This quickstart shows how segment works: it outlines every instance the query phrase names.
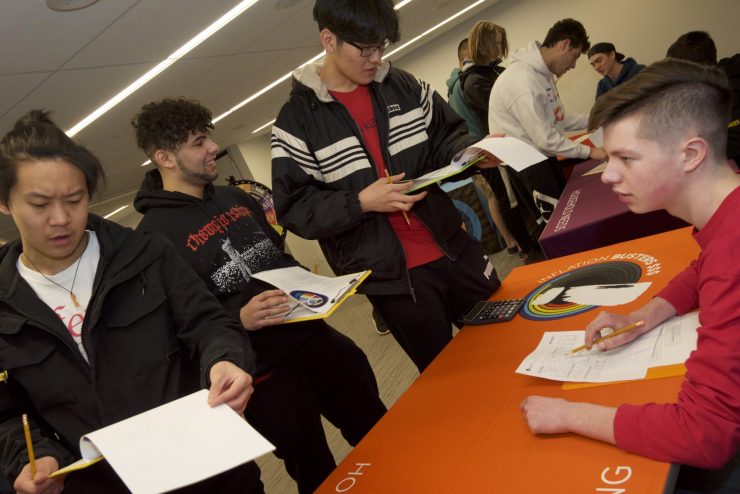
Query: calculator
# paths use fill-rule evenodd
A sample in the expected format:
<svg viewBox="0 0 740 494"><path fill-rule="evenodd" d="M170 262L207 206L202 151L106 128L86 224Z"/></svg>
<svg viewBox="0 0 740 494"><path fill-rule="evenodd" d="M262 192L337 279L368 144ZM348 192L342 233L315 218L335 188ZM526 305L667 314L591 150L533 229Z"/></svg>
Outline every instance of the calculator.
<svg viewBox="0 0 740 494"><path fill-rule="evenodd" d="M524 299L512 299L508 300L480 301L463 317L462 322L469 325L478 325L510 321L517 313L523 304Z"/></svg>

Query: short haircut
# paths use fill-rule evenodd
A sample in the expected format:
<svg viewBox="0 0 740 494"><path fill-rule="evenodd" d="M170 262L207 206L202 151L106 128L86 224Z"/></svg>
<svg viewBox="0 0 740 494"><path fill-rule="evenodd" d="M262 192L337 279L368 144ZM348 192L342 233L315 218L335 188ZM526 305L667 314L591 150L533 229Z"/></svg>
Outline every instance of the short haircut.
<svg viewBox="0 0 740 494"><path fill-rule="evenodd" d="M95 193L99 181L104 179L104 172L101 164L93 153L67 136L50 118L50 112L43 110L32 110L16 122L12 130L5 135L0 143L0 203L8 204L11 189L17 183L17 167L18 163L46 160L64 160L82 172L85 178L89 198Z"/></svg>
<svg viewBox="0 0 740 494"><path fill-rule="evenodd" d="M730 109L731 93L726 75L719 69L686 61L669 58L652 64L632 79L598 98L590 114L589 128L606 127L622 119L634 116L640 118L637 134L640 138L657 142L665 149L669 149L691 129L707 141L711 154L720 161L726 157L727 125L730 119Z"/></svg>
<svg viewBox="0 0 740 494"><path fill-rule="evenodd" d="M313 13L314 20L318 23L319 30L328 29L342 40L367 44L380 43L387 39L391 42L395 42L400 39L399 22L392 0L317 0L314 6Z"/></svg>
<svg viewBox="0 0 740 494"><path fill-rule="evenodd" d="M668 48L666 56L672 58L682 59L701 64L710 65L717 65L717 52L715 44L710 35L704 31L691 31L682 35Z"/></svg>
<svg viewBox="0 0 740 494"><path fill-rule="evenodd" d="M151 158L156 150L160 149L174 152L195 132L203 132L207 133L213 128L211 111L197 101L180 97L176 99L167 98L144 105L138 114L134 116L131 122L136 131L137 145Z"/></svg>
<svg viewBox="0 0 740 494"><path fill-rule="evenodd" d="M569 40L572 48L580 47L582 53L586 53L590 46L590 42L584 26L578 21L570 18L566 18L558 21L550 28L542 44L545 47L552 47L561 40Z"/></svg>
<svg viewBox="0 0 740 494"><path fill-rule="evenodd" d="M470 58L478 65L485 65L495 60L500 60L504 58L508 55L508 45L505 28L487 21L478 21L471 30L468 37L470 50ZM496 34L501 32L502 40L500 48L496 40Z"/></svg>
<svg viewBox="0 0 740 494"><path fill-rule="evenodd" d="M459 44L457 50L459 63L462 64L465 59L469 57L470 52L468 42L468 38L464 38Z"/></svg>

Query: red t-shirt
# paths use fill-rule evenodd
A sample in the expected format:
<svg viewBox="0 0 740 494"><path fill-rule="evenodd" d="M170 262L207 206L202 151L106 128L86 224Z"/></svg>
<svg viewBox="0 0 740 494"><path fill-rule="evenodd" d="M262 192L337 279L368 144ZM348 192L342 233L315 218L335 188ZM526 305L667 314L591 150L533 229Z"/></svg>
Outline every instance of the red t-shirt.
<svg viewBox="0 0 740 494"><path fill-rule="evenodd" d="M386 177L387 168L381 148L378 130L368 86L359 85L355 90L348 92L342 92L330 91L331 95L346 107L359 129L366 148L375 165L378 177ZM401 243L405 252L407 269L422 265L438 259L444 255L436 243L430 231L412 212L408 212L409 224L407 224L401 211L386 214L390 223ZM387 171L393 175L392 170Z"/></svg>
<svg viewBox="0 0 740 494"><path fill-rule="evenodd" d="M687 372L676 404L663 404L623 405L618 408L614 422L614 432L617 445L626 450L662 461L685 464L713 469L721 466L739 450L740 439L740 264L736 257L740 240L740 187L737 187L722 203L703 228L693 234L701 249L700 257L669 283L657 296L664 298L681 314L698 307L701 326L698 330L697 349L691 353L686 363Z"/></svg>

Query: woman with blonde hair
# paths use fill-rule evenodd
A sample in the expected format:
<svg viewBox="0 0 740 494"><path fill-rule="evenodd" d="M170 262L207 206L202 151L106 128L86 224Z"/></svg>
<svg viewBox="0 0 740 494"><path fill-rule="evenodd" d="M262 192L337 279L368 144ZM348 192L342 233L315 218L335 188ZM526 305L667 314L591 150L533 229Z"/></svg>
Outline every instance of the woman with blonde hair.
<svg viewBox="0 0 740 494"><path fill-rule="evenodd" d="M465 65L460 77L465 101L476 117L479 125L484 132L483 137L489 133L488 117L489 99L495 81L505 69L499 65L508 54L508 45L505 28L488 21L478 21L470 31L468 37L470 64ZM493 219L505 242L508 252L512 254L519 252L524 260L531 244L530 237L524 222L519 213L520 209L509 181L505 168L490 169L481 174L488 180L496 200L490 200L489 205Z"/></svg>

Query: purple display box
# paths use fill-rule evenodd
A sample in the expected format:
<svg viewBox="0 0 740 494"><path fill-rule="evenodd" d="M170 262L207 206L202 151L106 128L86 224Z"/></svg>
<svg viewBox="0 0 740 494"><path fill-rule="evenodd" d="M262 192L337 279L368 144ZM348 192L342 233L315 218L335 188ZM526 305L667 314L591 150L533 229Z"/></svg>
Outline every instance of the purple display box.
<svg viewBox="0 0 740 494"><path fill-rule="evenodd" d="M664 210L643 214L637 214L630 212L625 204L619 201L611 186L603 183L599 174L583 176L587 172L595 167L599 162L591 159L574 167L572 174L548 223L538 241L547 259L559 257L638 238L688 226L685 222L668 214Z"/></svg>

